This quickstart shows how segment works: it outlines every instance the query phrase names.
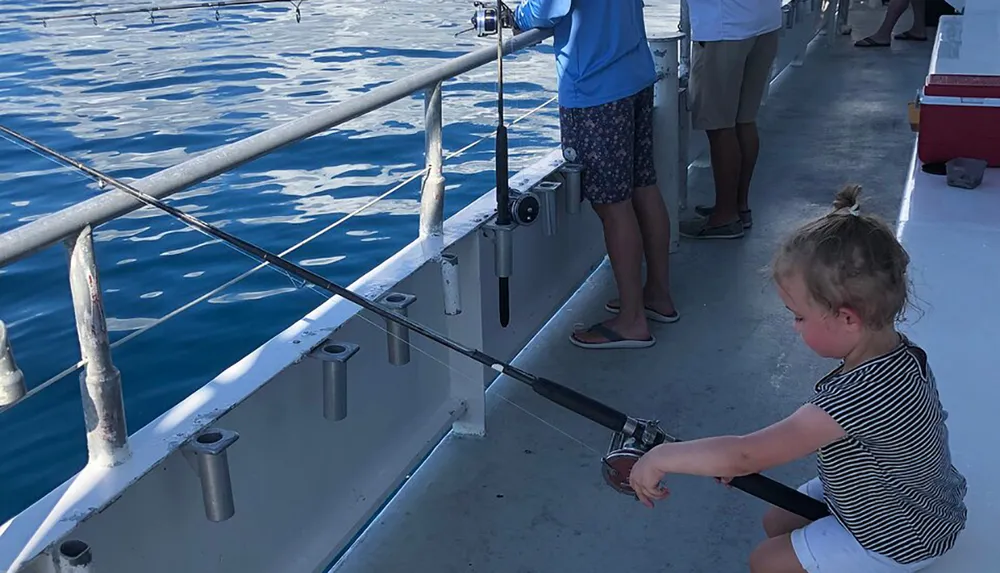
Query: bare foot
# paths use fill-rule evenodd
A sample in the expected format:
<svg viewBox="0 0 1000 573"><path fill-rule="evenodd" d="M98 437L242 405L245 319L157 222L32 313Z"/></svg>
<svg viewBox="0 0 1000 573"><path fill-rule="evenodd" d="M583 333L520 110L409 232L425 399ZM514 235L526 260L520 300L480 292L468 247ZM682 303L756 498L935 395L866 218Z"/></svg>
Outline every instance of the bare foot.
<svg viewBox="0 0 1000 573"><path fill-rule="evenodd" d="M648 293L644 293L644 305L646 309L665 317L673 317L677 315L677 310L672 298L669 294L659 296ZM606 302L606 309L612 312L618 312L620 308L620 300L616 298Z"/></svg>

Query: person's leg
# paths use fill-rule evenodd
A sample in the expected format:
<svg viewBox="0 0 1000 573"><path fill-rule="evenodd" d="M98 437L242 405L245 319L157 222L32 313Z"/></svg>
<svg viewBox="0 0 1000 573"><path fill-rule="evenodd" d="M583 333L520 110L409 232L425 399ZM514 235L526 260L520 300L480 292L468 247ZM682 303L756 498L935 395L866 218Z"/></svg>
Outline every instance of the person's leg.
<svg viewBox="0 0 1000 573"><path fill-rule="evenodd" d="M639 94L636 102L635 115L634 182L633 205L643 242L647 271L646 281L643 290L644 308L651 311L661 320L675 318L677 314L671 295L669 266L670 232L670 215L657 183L653 151L654 139L653 130L654 90L651 86Z"/></svg>
<svg viewBox="0 0 1000 573"><path fill-rule="evenodd" d="M741 160L739 176L737 186L737 206L744 219L745 227L753 223L750 218L749 193L752 179L759 154L759 138L756 121L764 93L771 79L771 72L778 50L780 31L775 31L757 37L747 57L736 122L736 137L740 146Z"/></svg>
<svg viewBox="0 0 1000 573"><path fill-rule="evenodd" d="M751 211L749 204L749 191L759 153L759 137L756 122L737 123L736 134L741 152L741 160L740 175L738 183L737 204L741 217L749 215Z"/></svg>
<svg viewBox="0 0 1000 573"><path fill-rule="evenodd" d="M869 36L858 41L855 45L859 47L886 46L890 45L893 30L899 19L906 10L911 5L911 0L891 0L888 6L882 23L878 30ZM924 22L924 13L923 0L919 0L920 5L919 10L915 10L914 20L916 21L917 17L916 11L920 11L920 20ZM925 30L922 29L919 31L925 34Z"/></svg>
<svg viewBox="0 0 1000 573"><path fill-rule="evenodd" d="M721 227L739 220L739 212L738 200L740 176L744 160L742 151L735 126L719 129L711 129L706 131L709 142L712 168L715 187L715 203L707 223L709 227Z"/></svg>
<svg viewBox="0 0 1000 573"><path fill-rule="evenodd" d="M750 556L750 573L808 573L800 562L793 548L790 534L786 534L776 537L770 538L759 545Z"/></svg>
<svg viewBox="0 0 1000 573"><path fill-rule="evenodd" d="M913 20L910 30L896 36L897 39L910 40L926 40L927 36L926 9L926 5L925 0L911 0L911 8L913 12Z"/></svg>
<svg viewBox="0 0 1000 573"><path fill-rule="evenodd" d="M618 315L585 331L574 333L570 339L575 345L587 347L645 347L654 344L645 316L642 293L642 268L643 242L632 199L633 179L634 98L630 97L603 105L590 108L560 110L563 149L567 159L583 164L581 183L583 196L590 201L602 223L606 248L619 292L621 307Z"/></svg>
<svg viewBox="0 0 1000 573"><path fill-rule="evenodd" d="M743 228L738 211L738 191L741 167L743 160L736 132L736 122L745 65L752 42L746 41L724 41L720 42L695 42L692 47L691 96L692 129L707 131L715 189L715 205L707 211L708 217L681 222L681 234L690 238L738 238L743 236Z"/></svg>

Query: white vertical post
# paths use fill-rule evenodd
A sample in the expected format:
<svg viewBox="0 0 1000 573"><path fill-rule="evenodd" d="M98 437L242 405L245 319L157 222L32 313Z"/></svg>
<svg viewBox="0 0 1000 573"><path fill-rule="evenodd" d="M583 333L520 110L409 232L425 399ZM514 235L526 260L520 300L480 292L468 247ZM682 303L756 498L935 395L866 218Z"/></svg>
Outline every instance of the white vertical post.
<svg viewBox="0 0 1000 573"><path fill-rule="evenodd" d="M426 90L425 103L425 144L426 172L422 181L419 223L419 232L421 237L432 235L440 235L443 231L444 194L445 182L443 175L442 118L442 83L438 82Z"/></svg>
<svg viewBox="0 0 1000 573"><path fill-rule="evenodd" d="M679 147L678 161L679 165L679 183L678 204L679 210L687 209L688 191L688 168L690 163L691 127L691 118L688 107L688 102L690 91L691 47L691 30L688 0L682 0L680 8L680 20L678 26L679 33L685 35L680 41L680 50L678 74L679 95L678 93ZM672 214L673 217L680 217Z"/></svg>
<svg viewBox="0 0 1000 573"><path fill-rule="evenodd" d="M850 6L851 0L839 0L837 11L837 18L838 32L842 35L850 35L852 32L852 27L849 22Z"/></svg>
<svg viewBox="0 0 1000 573"><path fill-rule="evenodd" d="M492 257L483 255L492 251L493 245L480 233L475 240L458 241L450 249L450 253L461 263L452 267L456 272L451 279L457 282L457 288L462 291L462 312L454 314L446 314L445 321L448 336L472 347L482 348L489 343L485 338L484 311L493 308L494 301L487 303L480 285L485 275L493 276ZM452 424L452 430L456 435L476 437L484 436L486 432L486 388L497 372L454 352L448 352L450 394L452 398L465 404L465 410L461 417Z"/></svg>
<svg viewBox="0 0 1000 573"><path fill-rule="evenodd" d="M90 464L106 467L118 465L130 457L120 374L112 362L100 283L94 250L91 227L87 226L76 236L66 240L69 256L69 276L81 354L86 363L85 370L79 378L83 402Z"/></svg>
<svg viewBox="0 0 1000 573"><path fill-rule="evenodd" d="M676 252L679 247L680 237L679 233L680 149L680 129L678 95L679 86L678 82L679 44L683 37L679 34L672 34L661 37L651 37L649 42L658 78L654 91L654 160L659 188L664 197L670 216L670 252Z"/></svg>

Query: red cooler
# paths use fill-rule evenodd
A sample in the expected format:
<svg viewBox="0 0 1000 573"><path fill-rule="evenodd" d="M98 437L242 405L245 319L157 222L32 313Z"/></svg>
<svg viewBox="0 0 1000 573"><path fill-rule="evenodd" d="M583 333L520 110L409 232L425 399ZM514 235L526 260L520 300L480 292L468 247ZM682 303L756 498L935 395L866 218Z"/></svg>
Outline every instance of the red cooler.
<svg viewBox="0 0 1000 573"><path fill-rule="evenodd" d="M943 16L940 20L928 76L919 98L919 120L918 156L922 163L942 163L958 157L985 159L991 167L1000 167L1000 12L989 11L961 16Z"/></svg>

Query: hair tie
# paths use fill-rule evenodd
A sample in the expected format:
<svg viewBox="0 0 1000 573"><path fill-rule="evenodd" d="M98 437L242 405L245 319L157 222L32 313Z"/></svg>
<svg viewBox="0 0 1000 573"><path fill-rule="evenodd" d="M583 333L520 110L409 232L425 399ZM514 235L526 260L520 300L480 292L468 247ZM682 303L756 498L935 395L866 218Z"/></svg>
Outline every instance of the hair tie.
<svg viewBox="0 0 1000 573"><path fill-rule="evenodd" d="M848 209L848 213L852 215L857 216L859 215L859 203L855 203Z"/></svg>

